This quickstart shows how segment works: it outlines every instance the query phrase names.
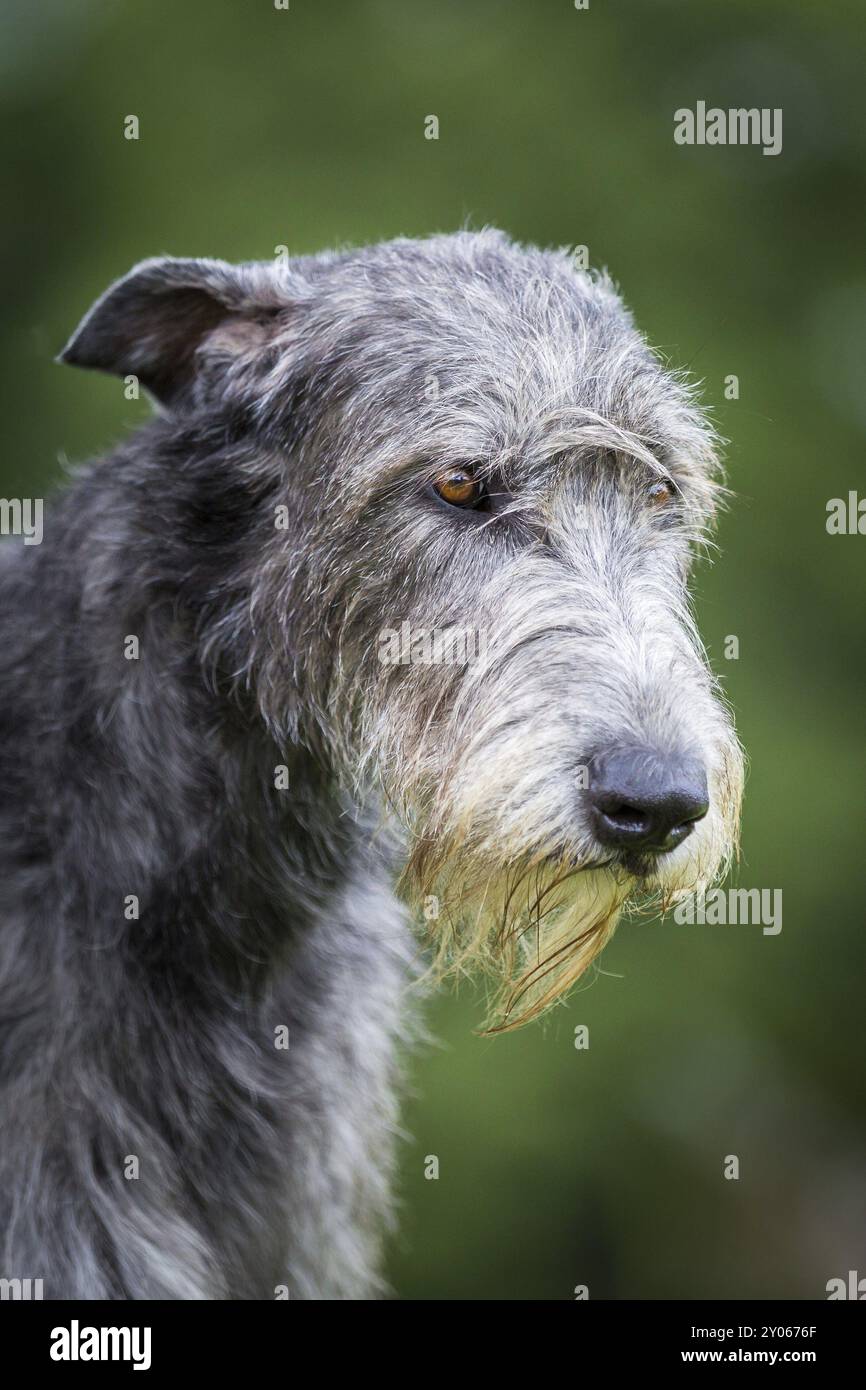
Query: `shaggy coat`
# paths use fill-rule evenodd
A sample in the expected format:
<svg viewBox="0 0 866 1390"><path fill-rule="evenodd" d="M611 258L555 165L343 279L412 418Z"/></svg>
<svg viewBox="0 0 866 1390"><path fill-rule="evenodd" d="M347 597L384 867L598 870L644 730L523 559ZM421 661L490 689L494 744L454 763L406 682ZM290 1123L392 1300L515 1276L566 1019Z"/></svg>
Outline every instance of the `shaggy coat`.
<svg viewBox="0 0 866 1390"><path fill-rule="evenodd" d="M47 511L42 545L6 544L0 554L0 1132L0 1276L43 1279L46 1298L178 1298L369 1297L381 1292L380 1243L389 1220L401 1050L414 1028L408 1001L419 969L406 901L428 924L439 964L492 969L501 987L496 1021L508 1027L549 1004L589 964L634 891L665 894L711 880L735 841L740 755L690 618L686 582L692 552L714 510L714 442L687 388L651 354L607 279L582 273L566 253L520 248L495 231L399 242L270 266L162 259L141 264L94 305L62 359L140 381L160 412L109 457L83 467ZM594 840L578 774L598 747L623 739L699 755L708 772L712 807L696 832L659 867L611 862ZM406 623L426 631L460 623L485 632L473 661L383 662L380 635ZM451 509L432 486L443 468L471 465L486 486L484 509Z"/></svg>

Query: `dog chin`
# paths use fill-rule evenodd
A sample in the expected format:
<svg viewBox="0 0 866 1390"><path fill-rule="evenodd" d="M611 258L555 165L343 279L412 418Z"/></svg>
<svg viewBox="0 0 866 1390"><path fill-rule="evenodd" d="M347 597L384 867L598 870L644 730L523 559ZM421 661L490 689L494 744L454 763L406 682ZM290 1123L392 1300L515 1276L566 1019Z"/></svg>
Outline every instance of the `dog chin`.
<svg viewBox="0 0 866 1390"><path fill-rule="evenodd" d="M481 968L493 985L494 995L486 1031L508 1031L531 1020L563 996L590 965L613 934L621 910L634 890L634 879L617 874L607 865L576 867L559 855L506 866L474 866L470 874L461 873L458 867L429 887L422 902L436 904L435 916L424 910L425 923L434 948L434 971L439 977Z"/></svg>
<svg viewBox="0 0 866 1390"><path fill-rule="evenodd" d="M668 880L680 876L679 869L674 870L668 862L678 852L674 850L662 855L636 850L619 854L612 863L612 868L619 871L624 876L633 879L638 887L652 891L663 890Z"/></svg>

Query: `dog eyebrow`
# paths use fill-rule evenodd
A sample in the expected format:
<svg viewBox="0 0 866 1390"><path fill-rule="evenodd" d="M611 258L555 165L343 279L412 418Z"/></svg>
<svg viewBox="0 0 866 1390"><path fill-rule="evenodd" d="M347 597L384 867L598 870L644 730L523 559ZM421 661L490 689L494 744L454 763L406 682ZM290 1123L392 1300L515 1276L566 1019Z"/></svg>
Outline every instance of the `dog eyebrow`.
<svg viewBox="0 0 866 1390"><path fill-rule="evenodd" d="M542 451L545 456L583 452L592 447L617 457L641 462L659 476L673 481L673 475L655 452L659 446L658 439L640 434L616 423L605 416L587 407L572 406L559 409L550 413L540 425L544 435Z"/></svg>
<svg viewBox="0 0 866 1390"><path fill-rule="evenodd" d="M638 465L642 470L651 472L657 479L668 482L677 488L680 484L673 471L653 454L651 463L643 454L641 457L627 456L624 461Z"/></svg>

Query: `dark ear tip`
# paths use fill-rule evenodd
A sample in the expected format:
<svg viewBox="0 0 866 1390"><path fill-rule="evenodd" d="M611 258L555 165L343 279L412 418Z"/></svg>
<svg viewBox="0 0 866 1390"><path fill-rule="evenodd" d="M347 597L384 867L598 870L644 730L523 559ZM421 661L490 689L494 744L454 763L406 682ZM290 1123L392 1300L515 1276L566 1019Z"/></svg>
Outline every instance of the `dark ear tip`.
<svg viewBox="0 0 866 1390"><path fill-rule="evenodd" d="M155 257L141 262L113 284L97 299L54 360L60 364L105 371L118 376L135 374L152 395L163 402L178 397L195 372L195 353L205 335L233 313L249 313L249 275L220 261Z"/></svg>
<svg viewBox="0 0 866 1390"><path fill-rule="evenodd" d="M54 358L54 362L61 365L84 366L90 365L86 353L82 351L82 339L84 335L80 325Z"/></svg>

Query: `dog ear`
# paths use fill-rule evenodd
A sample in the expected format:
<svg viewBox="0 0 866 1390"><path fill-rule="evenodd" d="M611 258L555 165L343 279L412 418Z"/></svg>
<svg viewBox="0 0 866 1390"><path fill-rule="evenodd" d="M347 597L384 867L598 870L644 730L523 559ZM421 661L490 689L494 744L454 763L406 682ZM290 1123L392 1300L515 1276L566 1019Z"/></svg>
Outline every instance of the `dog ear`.
<svg viewBox="0 0 866 1390"><path fill-rule="evenodd" d="M271 266L263 263L234 266L220 260L161 257L143 261L113 285L96 301L56 360L121 376L134 375L162 405L175 406L189 393L198 369L197 355L216 328L220 328L219 349L228 355L262 339L265 322L287 303L279 294Z"/></svg>

